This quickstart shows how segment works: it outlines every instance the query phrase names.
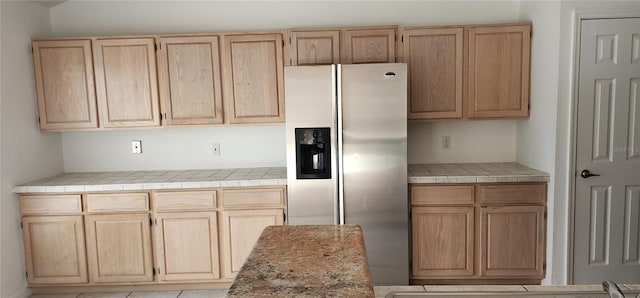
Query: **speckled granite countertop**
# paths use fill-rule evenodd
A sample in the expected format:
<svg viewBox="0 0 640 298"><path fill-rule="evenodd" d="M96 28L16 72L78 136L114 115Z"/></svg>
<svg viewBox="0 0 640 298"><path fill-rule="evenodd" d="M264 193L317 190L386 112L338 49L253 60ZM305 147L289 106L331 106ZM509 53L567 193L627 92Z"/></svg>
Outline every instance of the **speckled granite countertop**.
<svg viewBox="0 0 640 298"><path fill-rule="evenodd" d="M353 225L336 226L330 225L322 226L271 226L265 229L257 242L230 289L227 297L375 297L368 268L366 252L361 227Z"/></svg>
<svg viewBox="0 0 640 298"><path fill-rule="evenodd" d="M204 188L273 185L286 185L286 168L282 167L264 168L212 169L157 171L134 171L66 173L13 187L13 193L68 192L113 191L163 189Z"/></svg>
<svg viewBox="0 0 640 298"><path fill-rule="evenodd" d="M454 163L432 164L410 164L408 167L408 183L479 183L502 182L549 182L549 174L522 165L514 162L505 162L503 163Z"/></svg>

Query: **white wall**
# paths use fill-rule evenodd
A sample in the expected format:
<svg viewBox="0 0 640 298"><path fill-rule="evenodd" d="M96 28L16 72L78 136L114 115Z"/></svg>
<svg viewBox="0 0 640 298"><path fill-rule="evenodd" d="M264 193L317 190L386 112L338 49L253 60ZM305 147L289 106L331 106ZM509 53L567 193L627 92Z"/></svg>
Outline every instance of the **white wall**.
<svg viewBox="0 0 640 298"><path fill-rule="evenodd" d="M1 288L0 297L24 297L28 294L26 286L21 232L19 222L17 200L11 191L14 185L60 173L63 169L62 148L59 134L42 134L38 131L36 116L36 104L30 46L31 36L45 36L50 35L49 10L32 2L17 2L1 1L1 86L1 152L1 191L0 195L1 227Z"/></svg>
<svg viewBox="0 0 640 298"><path fill-rule="evenodd" d="M476 120L472 121L447 121L420 123L408 123L408 163L449 163L472 162L511 162L516 160L516 121L510 120ZM450 136L450 150L442 149L442 136Z"/></svg>
<svg viewBox="0 0 640 298"><path fill-rule="evenodd" d="M511 22L519 19L519 3L515 1L293 1L286 2L266 1L251 2L240 1L70 1L50 9L53 35L66 36L206 32L280 29L309 26L332 26L386 24L423 25ZM120 132L84 133L63 133L65 171L119 170L140 169L170 169L218 167L285 166L284 129L280 126L263 128L254 127L240 128L221 127L206 129L147 130ZM515 121L476 121L411 124L409 130L409 162L515 161ZM129 153L130 140L142 139L144 154L137 156ZM222 155L214 160L208 153L210 143L217 140L221 143ZM439 150L441 133L451 136L453 149L446 151ZM261 141L258 148L253 141L258 133ZM246 153L248 158L241 157Z"/></svg>
<svg viewBox="0 0 640 298"><path fill-rule="evenodd" d="M557 126L556 133L556 167L555 176L554 226L553 242L554 262L554 277L553 282L559 284L570 283L567 277L569 268L569 231L571 227L570 218L570 196L572 192L571 178L573 175L571 146L574 136L572 131L573 113L576 104L573 91L574 77L574 45L576 36L575 19L577 13L599 18L640 16L640 1L561 1L560 28L560 42L558 84Z"/></svg>
<svg viewBox="0 0 640 298"><path fill-rule="evenodd" d="M518 121L517 126L517 142L516 159L519 163L550 173L547 198L548 205L547 230L547 275L542 284L557 284L559 280L554 267L554 257L555 253L553 249L554 237L554 198L556 141L555 137L557 114L558 67L560 20L560 2L540 1L527 1L521 3L520 11L522 20L532 20L533 26L531 72L531 106L529 119Z"/></svg>
<svg viewBox="0 0 640 298"><path fill-rule="evenodd" d="M229 168L286 166L286 155L284 125L272 125L270 126L254 126L199 128L183 129L179 128L148 130L63 133L62 140L64 147L65 172L132 170L192 169L209 168ZM131 154L131 140L141 140L143 154ZM220 143L220 157L214 157L211 148L212 143Z"/></svg>

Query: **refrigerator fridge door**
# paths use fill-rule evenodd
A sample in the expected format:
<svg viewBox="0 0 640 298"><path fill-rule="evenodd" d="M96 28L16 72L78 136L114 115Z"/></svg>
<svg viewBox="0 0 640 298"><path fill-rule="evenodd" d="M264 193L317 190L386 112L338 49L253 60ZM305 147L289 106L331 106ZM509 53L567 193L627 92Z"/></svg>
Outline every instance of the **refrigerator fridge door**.
<svg viewBox="0 0 640 298"><path fill-rule="evenodd" d="M407 284L409 279L408 236L407 163L406 157L407 143L407 69L406 64L390 64L340 65L338 71L341 75L338 93L338 104L341 108L338 129L342 128L342 188L339 195L344 205L344 223L362 225L372 279L375 285L398 285Z"/></svg>
<svg viewBox="0 0 640 298"><path fill-rule="evenodd" d="M287 159L288 223L297 225L310 224L338 224L337 181L336 144L337 135L336 128L336 66L297 66L295 67L285 67L285 95ZM296 129L301 130L306 128L329 128L329 140L325 140L330 146L327 156L332 159L329 163L330 171L329 179L297 179L296 148Z"/></svg>

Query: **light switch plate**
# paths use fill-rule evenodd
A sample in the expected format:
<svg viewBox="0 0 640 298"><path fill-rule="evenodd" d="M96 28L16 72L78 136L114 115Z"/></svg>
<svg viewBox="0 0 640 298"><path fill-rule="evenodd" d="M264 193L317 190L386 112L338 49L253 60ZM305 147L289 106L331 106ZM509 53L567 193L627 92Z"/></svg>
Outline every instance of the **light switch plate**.
<svg viewBox="0 0 640 298"><path fill-rule="evenodd" d="M141 144L141 140L133 140L131 144L132 144L132 153L135 154L141 154L142 152Z"/></svg>
<svg viewBox="0 0 640 298"><path fill-rule="evenodd" d="M451 149L451 140L450 136L443 136L442 139L442 149L447 150Z"/></svg>

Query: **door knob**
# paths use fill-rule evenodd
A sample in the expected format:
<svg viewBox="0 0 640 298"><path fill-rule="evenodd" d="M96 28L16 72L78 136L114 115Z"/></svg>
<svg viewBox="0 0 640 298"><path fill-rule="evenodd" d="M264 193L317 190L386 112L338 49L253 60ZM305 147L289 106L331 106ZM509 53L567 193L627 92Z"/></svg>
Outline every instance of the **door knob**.
<svg viewBox="0 0 640 298"><path fill-rule="evenodd" d="M583 178L588 178L594 176L601 176L598 174L592 174L589 170L585 169L581 171L580 176Z"/></svg>

